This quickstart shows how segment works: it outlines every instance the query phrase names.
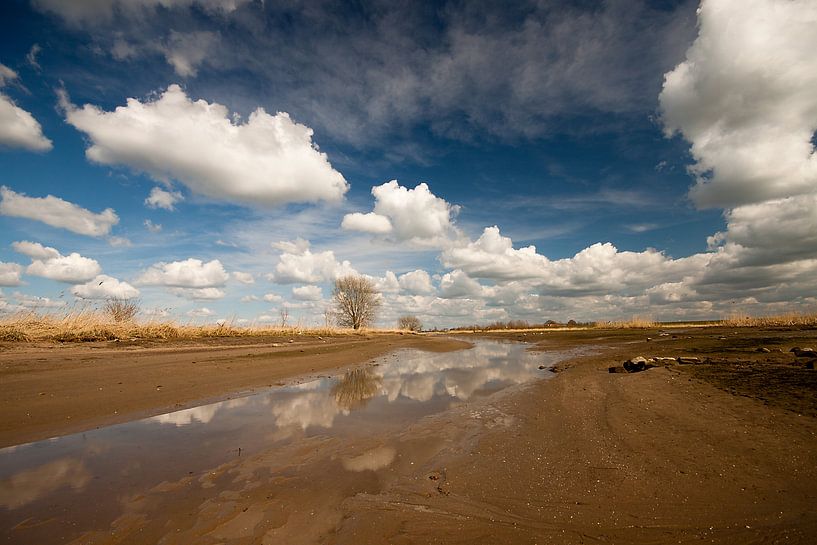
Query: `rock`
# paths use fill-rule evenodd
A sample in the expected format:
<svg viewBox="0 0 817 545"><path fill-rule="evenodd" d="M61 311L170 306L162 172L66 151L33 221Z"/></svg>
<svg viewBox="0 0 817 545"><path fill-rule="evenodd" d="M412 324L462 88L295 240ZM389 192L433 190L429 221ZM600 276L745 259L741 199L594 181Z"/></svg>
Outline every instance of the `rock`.
<svg viewBox="0 0 817 545"><path fill-rule="evenodd" d="M545 365L539 365L538 368L539 370L543 370L547 368L546 367Z"/></svg>
<svg viewBox="0 0 817 545"><path fill-rule="evenodd" d="M649 367L649 363L647 359L641 356L639 356L626 361L625 361L623 365L624 369L629 373L631 373L643 371Z"/></svg>
<svg viewBox="0 0 817 545"><path fill-rule="evenodd" d="M678 357L677 360L679 364L696 364L700 363L700 359L696 357Z"/></svg>
<svg viewBox="0 0 817 545"><path fill-rule="evenodd" d="M294 340L293 339L289 339L288 342L290 343L294 343Z"/></svg>
<svg viewBox="0 0 817 545"><path fill-rule="evenodd" d="M617 366L613 366L608 368L608 373L623 373L626 371L621 367Z"/></svg>
<svg viewBox="0 0 817 545"><path fill-rule="evenodd" d="M815 363L817 363L817 359L813 360L811 360L805 363L804 368L805 366L805 369L813 370L815 367Z"/></svg>
<svg viewBox="0 0 817 545"><path fill-rule="evenodd" d="M649 337L647 337L646 340L647 342L651 342L649 341L653 340Z"/></svg>
<svg viewBox="0 0 817 545"><path fill-rule="evenodd" d="M769 349L764 347L760 347L756 349L756 352L761 353L769 353L772 351Z"/></svg>
<svg viewBox="0 0 817 545"><path fill-rule="evenodd" d="M656 357L652 358L656 363L665 364L669 364L676 363L676 358L670 357Z"/></svg>
<svg viewBox="0 0 817 545"><path fill-rule="evenodd" d="M793 354L797 358L817 358L817 352L810 348L803 348L801 349L792 349Z"/></svg>

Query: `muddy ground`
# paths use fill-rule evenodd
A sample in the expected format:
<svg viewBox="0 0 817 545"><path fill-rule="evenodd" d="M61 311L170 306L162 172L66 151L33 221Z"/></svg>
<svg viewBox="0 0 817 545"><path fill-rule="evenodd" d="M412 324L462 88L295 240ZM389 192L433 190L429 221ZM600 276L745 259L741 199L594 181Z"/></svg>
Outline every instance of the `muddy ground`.
<svg viewBox="0 0 817 545"><path fill-rule="evenodd" d="M490 335L530 343L533 350L548 351L582 348L586 354L559 364L556 376L435 414L391 437L375 435L351 444L315 437L297 445L297 452L271 451L232 461L205 473L165 483L133 498L120 498L122 513L110 528L78 537L76 543L569 543L817 543L817 380L807 358L795 358L791 347L817 347L817 330L695 328L686 330L588 331ZM310 340L298 347L240 346L219 349L195 347L12 347L0 352L3 444L51 433L63 433L109 420L115 409L126 416L276 383L299 374L326 372L406 343L420 346L427 338L340 340L331 350ZM638 373L609 373L607 369L635 356L698 357L702 364L666 364ZM83 413L77 409L85 395L94 395L94 411ZM342 471L342 462L361 464L367 468L357 472ZM116 390L116 396L94 394L105 385ZM119 386L118 373L129 373Z"/></svg>

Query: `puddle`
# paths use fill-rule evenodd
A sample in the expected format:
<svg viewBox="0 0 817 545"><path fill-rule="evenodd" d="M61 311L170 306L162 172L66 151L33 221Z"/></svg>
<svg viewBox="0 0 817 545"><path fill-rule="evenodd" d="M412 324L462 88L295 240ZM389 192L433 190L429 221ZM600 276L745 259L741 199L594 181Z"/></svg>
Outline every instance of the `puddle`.
<svg viewBox="0 0 817 545"><path fill-rule="evenodd" d="M551 376L537 366L555 364L564 354L528 353L524 344L479 340L472 349L440 354L404 349L341 375L268 390L261 393L53 439L0 449L0 540L17 543L66 542L91 530L107 531L134 500L171 483L194 479L204 487L220 486L213 470L225 463L278 454L289 458L289 467L306 468L296 458L313 456L323 442L333 440L345 446L400 432L427 415L436 414L533 379ZM332 471L363 474L388 468L400 455L394 445L380 445L361 453L335 459Z"/></svg>

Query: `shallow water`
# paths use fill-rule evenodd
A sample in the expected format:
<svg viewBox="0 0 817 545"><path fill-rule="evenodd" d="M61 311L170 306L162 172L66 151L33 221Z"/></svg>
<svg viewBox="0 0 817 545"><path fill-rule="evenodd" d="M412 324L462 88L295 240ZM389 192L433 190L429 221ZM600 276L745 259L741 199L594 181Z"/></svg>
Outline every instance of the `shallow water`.
<svg viewBox="0 0 817 545"><path fill-rule="evenodd" d="M479 340L472 349L445 353L401 350L339 375L272 389L247 396L72 435L0 449L0 540L17 543L66 542L90 530L106 530L123 512L127 503L163 483L174 483L186 477L197 478L227 462L270 452L298 452L299 443L306 449L324 437L350 443L403 430L421 418L528 381L549 376L550 372L537 369L539 365L549 366L564 356L557 354L531 354L523 344ZM382 469L392 463L396 454L393 447L381 447L362 456L343 459L342 470L356 472Z"/></svg>

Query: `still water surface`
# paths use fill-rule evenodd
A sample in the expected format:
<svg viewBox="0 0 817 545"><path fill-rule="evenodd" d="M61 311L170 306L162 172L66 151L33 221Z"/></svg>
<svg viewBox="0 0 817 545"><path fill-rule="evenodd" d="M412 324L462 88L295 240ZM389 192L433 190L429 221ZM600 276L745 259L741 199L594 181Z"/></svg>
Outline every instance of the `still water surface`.
<svg viewBox="0 0 817 545"><path fill-rule="evenodd" d="M550 376L550 372L538 369L539 365L549 366L565 356L558 354L529 353L523 344L479 340L472 349L445 353L401 350L339 375L271 389L264 392L63 437L0 449L0 542L65 542L85 531L106 529L122 512L124 502L163 482L174 482L186 476L196 476L233 459L292 446L296 442L323 435L351 442L367 436L394 433L427 416L535 379Z"/></svg>

